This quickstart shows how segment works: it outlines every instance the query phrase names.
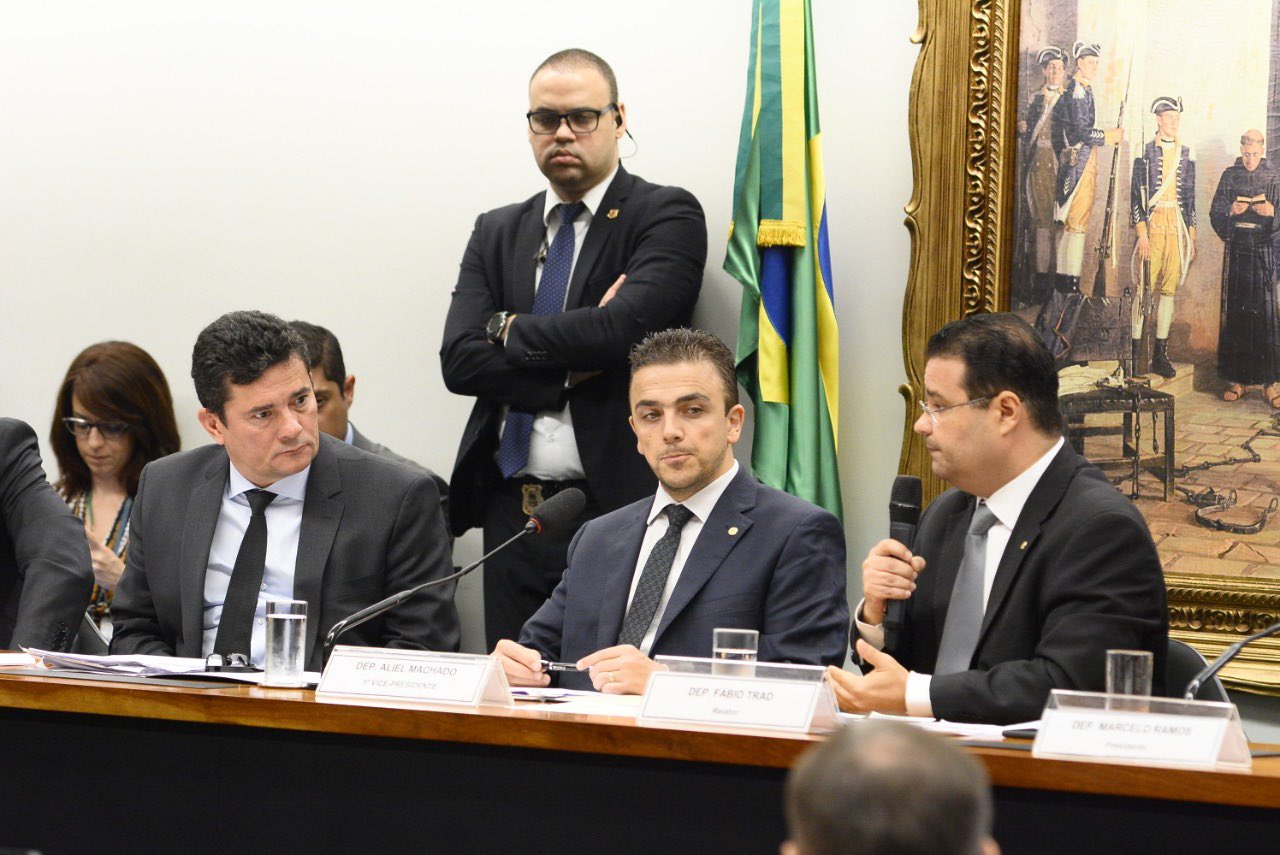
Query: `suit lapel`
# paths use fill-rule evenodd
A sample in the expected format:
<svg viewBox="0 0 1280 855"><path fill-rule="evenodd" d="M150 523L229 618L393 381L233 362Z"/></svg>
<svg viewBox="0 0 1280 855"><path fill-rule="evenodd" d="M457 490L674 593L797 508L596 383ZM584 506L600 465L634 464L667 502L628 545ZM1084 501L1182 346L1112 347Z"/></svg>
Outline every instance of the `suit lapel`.
<svg viewBox="0 0 1280 855"><path fill-rule="evenodd" d="M619 164L617 173L604 195L598 208L594 214L575 265L566 302L566 309L581 307L586 283L602 250L617 227L617 223L626 215L624 204L635 179ZM608 213L616 209L619 213L614 217L610 217Z"/></svg>
<svg viewBox="0 0 1280 855"><path fill-rule="evenodd" d="M322 595L325 570L343 511L343 504L338 497L342 491L338 463L328 437L322 434L317 455L313 461L307 484L294 575L294 598L307 601L311 618L307 623L304 660L311 661L320 624L323 604Z"/></svg>
<svg viewBox="0 0 1280 855"><path fill-rule="evenodd" d="M1066 442L1055 456L1030 495L1020 514L998 566L986 607L977 649L981 647L982 641L1021 568L1026 555L1030 553L1044 521L1060 501L1078 469L1080 460Z"/></svg>
<svg viewBox="0 0 1280 855"><path fill-rule="evenodd" d="M203 475L190 494L183 528L179 564L179 593L181 609L183 648L176 651L178 655L200 655L203 643L203 594L210 550L219 516L229 474L229 461L225 451L220 451L204 470Z"/></svg>
<svg viewBox="0 0 1280 855"><path fill-rule="evenodd" d="M746 515L756 504L757 485L745 469L740 469L716 504L702 528L683 568L661 617L653 645L657 647L667 629L720 567L734 546L741 541L754 521ZM731 535L728 530L736 527L737 532Z"/></svg>
<svg viewBox="0 0 1280 855"><path fill-rule="evenodd" d="M518 228L513 263L513 275L507 280L511 282L512 292L504 295L505 305L514 313L528 313L532 310L534 299L537 258L546 234L545 222L542 217L545 200L545 191L534 198L523 215Z"/></svg>
<svg viewBox="0 0 1280 855"><path fill-rule="evenodd" d="M634 532L632 536L620 536L611 539L598 566L611 569L611 574L604 580L601 590L601 606L599 618L596 650L616 645L623 619L638 557L645 532L647 528L646 519L653 502L647 501L639 504L630 517L622 520L617 527L618 532Z"/></svg>

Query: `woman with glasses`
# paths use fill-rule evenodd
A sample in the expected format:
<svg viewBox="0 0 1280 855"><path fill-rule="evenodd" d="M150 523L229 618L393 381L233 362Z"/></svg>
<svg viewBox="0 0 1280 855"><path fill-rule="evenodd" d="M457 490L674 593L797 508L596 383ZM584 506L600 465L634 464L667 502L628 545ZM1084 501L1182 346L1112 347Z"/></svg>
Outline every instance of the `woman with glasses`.
<svg viewBox="0 0 1280 855"><path fill-rule="evenodd" d="M91 345L73 360L58 393L50 439L62 477L56 486L75 514L84 521L96 581L87 615L100 626L124 567L129 538L129 519L141 471L147 463L180 450L170 390L163 372L149 354L132 343L114 341Z"/></svg>

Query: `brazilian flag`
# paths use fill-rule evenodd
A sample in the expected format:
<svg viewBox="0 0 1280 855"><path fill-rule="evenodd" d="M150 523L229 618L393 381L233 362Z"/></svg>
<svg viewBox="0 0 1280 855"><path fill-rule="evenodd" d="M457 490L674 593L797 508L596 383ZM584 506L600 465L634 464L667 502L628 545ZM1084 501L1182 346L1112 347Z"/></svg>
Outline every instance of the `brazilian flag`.
<svg viewBox="0 0 1280 855"><path fill-rule="evenodd" d="M810 5L808 0L757 0L754 5L746 97L736 166L733 217L724 267L744 288L736 356L739 380L753 399L756 413L752 463L755 474L766 483L808 500L842 517L837 454L838 396L838 333L834 308Z"/></svg>

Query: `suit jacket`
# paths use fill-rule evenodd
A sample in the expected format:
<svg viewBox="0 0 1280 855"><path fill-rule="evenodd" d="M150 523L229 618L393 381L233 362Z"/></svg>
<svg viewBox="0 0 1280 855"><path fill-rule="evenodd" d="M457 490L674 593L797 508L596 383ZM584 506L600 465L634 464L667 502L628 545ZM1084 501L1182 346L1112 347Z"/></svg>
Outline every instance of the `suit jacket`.
<svg viewBox="0 0 1280 855"><path fill-rule="evenodd" d="M447 537L437 508L440 500L432 478L323 435L308 478L295 570L293 596L309 603L305 654L309 671L322 669L322 640L334 623L389 595L451 572ZM194 657L202 656L204 585L209 553L229 473L229 459L222 446L209 445L155 461L144 468L131 520L131 542L125 571L113 601L112 653L140 653ZM460 633L451 584L424 591L383 616L343 634L342 643L456 651Z"/></svg>
<svg viewBox="0 0 1280 855"><path fill-rule="evenodd" d="M842 526L832 514L803 500L761 484L743 469L730 482L702 529L666 605L649 655L712 656L712 631L719 626L759 630L759 661L839 665L845 658L849 615L846 597L845 545ZM649 497L587 523L576 535L568 550L568 568L549 600L524 625L519 641L553 660L571 661L617 643L653 498ZM591 689L586 673L561 673L561 686Z"/></svg>
<svg viewBox="0 0 1280 855"><path fill-rule="evenodd" d="M83 523L75 517L47 481L41 463L36 436L27 423L8 418L0 419L0 562L0 650L27 646L58 651L69 650L89 599L94 580Z"/></svg>
<svg viewBox="0 0 1280 855"><path fill-rule="evenodd" d="M602 510L612 510L653 492L657 482L641 456L634 453L635 440L627 424L630 348L651 332L689 324L699 292L706 255L706 229L702 210L692 195L679 188L651 184L619 167L592 221L575 264L563 314L532 316L537 255L545 237L544 191L523 202L481 214L468 244L446 322L441 354L444 381L452 393L477 397L462 439L451 480L450 521L455 535L482 524L485 498L501 476L493 462L503 405L527 412L562 409L569 402L578 449L592 493ZM491 316L502 309L518 313L503 347L488 343L484 329ZM566 390L567 370L603 372ZM597 303L623 272L628 280L603 309Z"/></svg>
<svg viewBox="0 0 1280 855"><path fill-rule="evenodd" d="M412 460L398 454L387 447L370 439L360 431L352 423L352 446L370 453L399 463L408 466L416 471L426 473L433 479L439 492L441 507L446 523L448 519L448 484L444 479L428 468Z"/></svg>
<svg viewBox="0 0 1280 855"><path fill-rule="evenodd" d="M1100 691L1105 687L1105 650L1115 648L1152 650L1155 655L1156 694L1163 688L1168 628L1165 589L1160 561L1145 522L1131 501L1119 494L1103 474L1064 443L1025 503L994 577L979 640L968 672L933 676L930 691L934 715L948 720L1009 723L1038 719L1052 688ZM908 605L899 648L891 652L903 666L920 673L933 674L951 595L963 555L964 539L976 504L975 496L953 489L934 500L921 519L913 547L927 562Z"/></svg>

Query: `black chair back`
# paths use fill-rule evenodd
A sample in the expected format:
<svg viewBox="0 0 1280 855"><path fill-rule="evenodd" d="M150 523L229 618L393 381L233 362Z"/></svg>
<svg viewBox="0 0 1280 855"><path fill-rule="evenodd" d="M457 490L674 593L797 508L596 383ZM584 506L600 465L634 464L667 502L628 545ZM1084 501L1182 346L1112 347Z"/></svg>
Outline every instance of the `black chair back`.
<svg viewBox="0 0 1280 855"><path fill-rule="evenodd" d="M1188 644L1173 638L1169 638L1166 668L1166 697L1181 698L1192 679L1208 665L1204 657L1194 648ZM1229 698L1223 685L1216 675L1200 686L1196 699L1203 700L1227 702Z"/></svg>

